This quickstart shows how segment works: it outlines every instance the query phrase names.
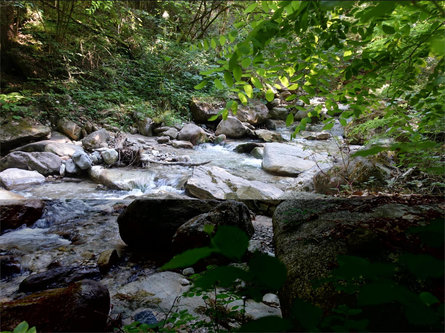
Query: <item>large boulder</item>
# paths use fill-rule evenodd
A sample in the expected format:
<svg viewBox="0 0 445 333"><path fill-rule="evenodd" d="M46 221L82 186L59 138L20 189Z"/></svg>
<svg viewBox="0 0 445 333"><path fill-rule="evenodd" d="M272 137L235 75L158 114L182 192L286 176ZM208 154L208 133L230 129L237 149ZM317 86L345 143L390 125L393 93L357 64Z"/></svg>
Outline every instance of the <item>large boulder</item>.
<svg viewBox="0 0 445 333"><path fill-rule="evenodd" d="M280 133L264 129L258 129L254 131L255 136L265 142L281 142L285 141L281 134Z"/></svg>
<svg viewBox="0 0 445 333"><path fill-rule="evenodd" d="M241 122L245 122L250 124L256 126L263 124L269 117L269 110L266 105L258 101L251 100L248 105L244 106L245 105L240 105L237 111L236 116Z"/></svg>
<svg viewBox="0 0 445 333"><path fill-rule="evenodd" d="M226 137L231 138L240 138L246 136L248 132L248 128L238 119L234 117L228 115L227 119L223 120L220 121L215 132L216 135L224 134Z"/></svg>
<svg viewBox="0 0 445 333"><path fill-rule="evenodd" d="M114 149L107 149L101 152L101 156L104 162L108 165L112 165L117 162L119 157L119 153Z"/></svg>
<svg viewBox="0 0 445 333"><path fill-rule="evenodd" d="M370 258L374 261L394 261L401 252L420 248L412 244L414 235L406 231L410 228L427 224L436 218L443 219L443 198L423 197L416 196L408 197L344 198L313 196L305 195L307 198L301 197L281 203L275 211L273 218L274 241L276 257L287 267L287 280L280 293L283 316L289 316L293 302L298 298L305 300L329 310L347 299L328 284L315 289L312 283L328 276L337 265L337 255L349 255Z"/></svg>
<svg viewBox="0 0 445 333"><path fill-rule="evenodd" d="M284 192L273 185L268 184L258 181L250 181L234 175L219 167L215 166L200 166L194 169L192 177L187 182L185 186L187 192L193 196L202 199L278 199Z"/></svg>
<svg viewBox="0 0 445 333"><path fill-rule="evenodd" d="M82 147L69 143L50 142L45 146L44 151L53 153L61 157L67 156L70 157L75 153L78 151L83 151Z"/></svg>
<svg viewBox="0 0 445 333"><path fill-rule="evenodd" d="M51 133L51 129L48 127L43 125L37 121L33 119L27 118L23 118L18 120L14 119L10 119L6 121L1 123L0 130L0 150L3 155L12 149L30 142L36 141L48 138Z"/></svg>
<svg viewBox="0 0 445 333"><path fill-rule="evenodd" d="M262 164L262 168L266 171L275 174L285 176L297 176L301 173L310 169L316 166L316 163L311 159L311 151L305 150L299 145L292 145L277 143L267 143L264 147L264 155Z"/></svg>
<svg viewBox="0 0 445 333"><path fill-rule="evenodd" d="M72 284L65 288L52 289L30 295L13 301L1 303L0 307L2 315L2 330L7 330L11 331L22 321L27 321L30 326L36 326L39 331L46 332L97 332L104 331L106 324L110 307L110 297L107 288L95 281L89 280L83 280Z"/></svg>
<svg viewBox="0 0 445 333"><path fill-rule="evenodd" d="M34 199L26 199L23 197L4 190L0 190L0 232L2 233L7 230L15 229L24 224L30 226L42 216L44 207L43 201Z"/></svg>
<svg viewBox="0 0 445 333"><path fill-rule="evenodd" d="M173 246L176 253L182 252L188 249L197 247L208 246L210 242L210 236L205 230L205 225L211 225L215 227L213 232L217 232L218 226L224 225L228 225L237 227L246 233L250 238L253 234L254 230L249 209L244 203L229 200L221 203L209 212L194 217L179 227L173 237Z"/></svg>
<svg viewBox="0 0 445 333"><path fill-rule="evenodd" d="M290 111L288 108L282 107L273 107L270 112L270 118L274 120L281 120L285 121Z"/></svg>
<svg viewBox="0 0 445 333"><path fill-rule="evenodd" d="M88 170L91 168L93 163L91 159L88 154L83 151L77 151L72 155L72 159L75 164L82 170Z"/></svg>
<svg viewBox="0 0 445 333"><path fill-rule="evenodd" d="M198 200L168 200L141 198L134 201L120 214L117 220L119 227L119 232L122 239L126 244L132 247L149 250L155 253L169 255L172 249L172 238L179 226L193 217L209 211L217 205L218 201Z"/></svg>
<svg viewBox="0 0 445 333"><path fill-rule="evenodd" d="M19 286L19 291L26 292L32 292L63 287L65 287L74 282L86 279L96 279L100 278L100 273L98 267L78 266L61 266L63 267L58 267L39 273L31 274L22 281Z"/></svg>
<svg viewBox="0 0 445 333"><path fill-rule="evenodd" d="M58 129L64 134L68 136L69 138L73 140L77 140L81 137L82 129L79 125L72 121L68 119L60 119L57 124Z"/></svg>
<svg viewBox="0 0 445 333"><path fill-rule="evenodd" d="M193 98L190 105L190 109L192 116L193 120L198 123L207 123L209 118L216 115L223 107L222 102L218 103L219 102L212 103L206 102Z"/></svg>
<svg viewBox="0 0 445 333"><path fill-rule="evenodd" d="M198 144L203 143L207 140L207 136L204 130L200 127L194 124L186 124L179 132L177 138L178 140L189 141L194 145Z"/></svg>
<svg viewBox="0 0 445 333"><path fill-rule="evenodd" d="M100 130L93 132L87 136L82 140L82 144L85 149L90 150L103 147L107 147L108 145L108 140L110 140L111 136L109 132L108 131L104 129L100 129Z"/></svg>
<svg viewBox="0 0 445 333"><path fill-rule="evenodd" d="M36 171L31 171L15 168L10 168L0 172L0 184L4 186L5 188L10 190L15 189L22 189L27 187L31 185L40 184L45 182L45 177Z"/></svg>
<svg viewBox="0 0 445 333"><path fill-rule="evenodd" d="M46 175L54 174L58 174L60 169L62 162L61 158L55 154L50 152L26 152L16 151L10 153L4 157L0 160L0 170L4 170L10 168L16 168L26 170L33 170L37 171L41 174Z"/></svg>

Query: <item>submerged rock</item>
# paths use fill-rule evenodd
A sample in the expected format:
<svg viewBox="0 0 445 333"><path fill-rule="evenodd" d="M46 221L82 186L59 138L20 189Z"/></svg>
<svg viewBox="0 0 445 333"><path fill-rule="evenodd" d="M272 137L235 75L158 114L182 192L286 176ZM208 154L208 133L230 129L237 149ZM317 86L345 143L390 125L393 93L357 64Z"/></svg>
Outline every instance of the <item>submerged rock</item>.
<svg viewBox="0 0 445 333"><path fill-rule="evenodd" d="M84 280L72 284L65 288L53 289L29 295L23 298L8 302L0 303L0 308L2 315L2 330L8 330L12 331L20 322L27 321L30 326L36 326L40 332L95 332L104 331L106 324L110 307L110 297L107 288L95 281L88 280Z"/></svg>
<svg viewBox="0 0 445 333"><path fill-rule="evenodd" d="M19 291L26 292L32 292L56 288L65 287L73 282L85 279L94 279L100 277L99 269L96 267L85 267L71 266L69 267L59 267L51 269L47 271L30 275L21 282L19 286Z"/></svg>
<svg viewBox="0 0 445 333"><path fill-rule="evenodd" d="M0 232L3 233L4 231L17 228L24 224L30 226L41 217L43 213L44 205L43 201L35 199L27 199L23 198L0 199ZM7 197L3 193L2 198Z"/></svg>
<svg viewBox="0 0 445 333"><path fill-rule="evenodd" d="M276 143L267 143L264 148L264 155L262 165L263 169L271 173L284 176L298 176L299 174L312 168L317 165L314 161L304 158L309 158L310 152L303 150L300 146Z"/></svg>

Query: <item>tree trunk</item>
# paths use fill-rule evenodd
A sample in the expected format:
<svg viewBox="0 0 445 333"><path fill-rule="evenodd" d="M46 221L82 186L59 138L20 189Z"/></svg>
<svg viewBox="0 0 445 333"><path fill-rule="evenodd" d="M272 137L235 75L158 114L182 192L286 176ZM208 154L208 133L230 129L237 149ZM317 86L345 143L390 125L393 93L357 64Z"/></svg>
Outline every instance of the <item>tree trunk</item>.
<svg viewBox="0 0 445 333"><path fill-rule="evenodd" d="M0 49L2 54L2 58L5 53L8 49L11 44L14 37L14 7L10 3L6 2L0 4Z"/></svg>

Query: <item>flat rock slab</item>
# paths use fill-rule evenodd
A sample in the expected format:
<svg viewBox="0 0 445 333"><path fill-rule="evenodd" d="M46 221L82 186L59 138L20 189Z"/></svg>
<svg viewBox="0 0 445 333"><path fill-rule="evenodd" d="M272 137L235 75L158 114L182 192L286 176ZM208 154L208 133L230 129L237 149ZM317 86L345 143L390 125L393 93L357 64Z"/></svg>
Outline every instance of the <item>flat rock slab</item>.
<svg viewBox="0 0 445 333"><path fill-rule="evenodd" d="M195 169L192 176L187 182L185 186L187 192L193 196L202 199L278 199L283 193L283 191L272 185L257 181L250 181L237 176L233 175L221 168L216 166L200 166Z"/></svg>
<svg viewBox="0 0 445 333"><path fill-rule="evenodd" d="M47 138L50 136L51 130L48 126L45 126L33 119L23 118L18 120L12 119L6 122L1 124L0 129L0 149L3 154L14 148L27 143Z"/></svg>
<svg viewBox="0 0 445 333"><path fill-rule="evenodd" d="M320 160L321 158L320 154L316 154L309 150L304 150L302 145L292 145L277 143L267 143L264 147L264 153L262 167L265 171L282 176L289 176L294 177L316 166L316 163L311 159L314 158Z"/></svg>
<svg viewBox="0 0 445 333"><path fill-rule="evenodd" d="M5 188L10 190L13 189L22 189L27 187L31 185L40 184L45 182L45 177L36 171L32 171L15 168L10 168L0 172L0 182Z"/></svg>

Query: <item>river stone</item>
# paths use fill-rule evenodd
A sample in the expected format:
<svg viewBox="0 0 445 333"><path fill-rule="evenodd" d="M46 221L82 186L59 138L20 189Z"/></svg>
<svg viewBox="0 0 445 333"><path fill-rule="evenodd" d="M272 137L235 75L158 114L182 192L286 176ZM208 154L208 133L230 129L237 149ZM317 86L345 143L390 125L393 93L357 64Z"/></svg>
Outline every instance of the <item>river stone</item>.
<svg viewBox="0 0 445 333"><path fill-rule="evenodd" d="M316 165L313 161L303 158L309 158L310 152L303 150L300 146L277 143L266 143L264 149L264 154L262 166L264 170L274 174L285 176L298 176L299 174L312 168Z"/></svg>
<svg viewBox="0 0 445 333"><path fill-rule="evenodd" d="M301 196L299 198L283 202L277 208L273 217L274 242L276 256L287 268L287 281L279 293L283 315L289 317L293 301L297 298L317 304L323 308L330 310L347 299L328 284L316 289L312 287L312 282L327 277L336 266L337 255L350 255L370 258L374 261L394 261L400 253L409 252L416 248L421 251L420 247L412 244L412 234L405 232L410 228L429 223L436 218L443 219L443 197L405 197L341 198L327 197L305 198Z"/></svg>
<svg viewBox="0 0 445 333"><path fill-rule="evenodd" d="M36 199L26 199L20 196L8 195L7 191L2 190L0 193L0 214L0 232L2 233L7 230L16 229L24 224L30 226L42 216L44 207L44 202ZM10 199L2 199L6 197Z"/></svg>
<svg viewBox="0 0 445 333"><path fill-rule="evenodd" d="M263 124L269 117L269 110L266 105L258 101L254 100L250 100L248 105L239 105L236 115L236 118L243 122L249 123L249 124L257 126Z"/></svg>
<svg viewBox="0 0 445 333"><path fill-rule="evenodd" d="M65 171L66 173L71 175L75 175L80 173L80 169L77 166L72 159L68 159L65 164Z"/></svg>
<svg viewBox="0 0 445 333"><path fill-rule="evenodd" d="M101 273L104 274L108 272L112 266L118 262L119 261L119 257L117 251L114 249L110 249L103 252L99 255L98 262L98 266Z"/></svg>
<svg viewBox="0 0 445 333"><path fill-rule="evenodd" d="M82 170L87 170L91 168L93 163L88 155L88 154L83 151L77 151L72 155L72 159L75 164Z"/></svg>
<svg viewBox="0 0 445 333"><path fill-rule="evenodd" d="M65 288L52 289L32 294L13 301L0 303L0 307L2 315L2 330L7 330L12 331L21 321L27 321L30 326L36 326L40 332L97 332L104 331L106 324L110 307L110 297L107 288L95 281L89 280L85 280L76 282Z"/></svg>
<svg viewBox="0 0 445 333"><path fill-rule="evenodd" d="M119 227L119 232L122 239L126 244L132 247L150 250L156 253L168 255L172 248L172 238L178 227L193 217L209 211L217 205L218 201L206 200L161 200L157 199L141 198L133 201L119 216L117 220Z"/></svg>
<svg viewBox="0 0 445 333"><path fill-rule="evenodd" d="M203 143L207 141L207 135L204 130L200 127L194 124L186 124L179 132L177 138L179 140L185 141L189 141L194 145L199 145L197 144Z"/></svg>
<svg viewBox="0 0 445 333"><path fill-rule="evenodd" d="M210 242L210 236L205 230L205 225L211 225L215 227L214 230L215 233L220 225L228 225L237 227L246 233L250 238L253 234L254 230L249 209L246 205L240 202L230 200L221 203L210 211L192 218L178 228L172 239L173 246L175 253L180 253L191 248L208 246Z"/></svg>
<svg viewBox="0 0 445 333"><path fill-rule="evenodd" d="M240 138L245 136L248 132L248 130L244 124L238 119L234 117L230 116L228 116L226 120L221 120L218 125L215 134L218 135L223 134L227 136L225 137L232 138Z"/></svg>
<svg viewBox="0 0 445 333"><path fill-rule="evenodd" d="M166 136L170 138L171 139L176 139L178 135L179 132L178 131L176 128L172 127L162 126L164 127L159 127L154 129L154 132L159 136Z"/></svg>
<svg viewBox="0 0 445 333"><path fill-rule="evenodd" d="M330 133L326 131L321 131L323 132L313 133L307 133L303 135L303 138L307 140L327 140L332 137Z"/></svg>
<svg viewBox="0 0 445 333"><path fill-rule="evenodd" d="M170 141L170 137L166 136L161 136L156 139L157 143L161 144L168 143Z"/></svg>
<svg viewBox="0 0 445 333"><path fill-rule="evenodd" d="M83 151L82 147L69 143L50 142L45 146L44 151L53 153L61 157L63 156L67 156L71 157L76 151Z"/></svg>
<svg viewBox="0 0 445 333"><path fill-rule="evenodd" d="M99 268L95 267L70 266L68 267L58 267L39 273L31 274L22 281L19 286L19 291L26 292L32 292L56 288L66 287L73 282L85 279L96 279L100 278Z"/></svg>
<svg viewBox="0 0 445 333"><path fill-rule="evenodd" d="M248 143L243 143L236 146L234 150L235 151L238 153L244 153L248 154L251 153L252 150L257 147L261 147L265 146L261 143L251 142L246 142Z"/></svg>
<svg viewBox="0 0 445 333"><path fill-rule="evenodd" d="M218 114L218 112L224 107L220 102L210 103L202 101L196 98L193 98L190 104L190 109L192 116L193 120L198 123L207 123L209 118ZM221 118L221 116L218 117Z"/></svg>
<svg viewBox="0 0 445 333"><path fill-rule="evenodd" d="M290 111L287 108L283 107L273 107L271 111L270 109L270 118L276 120L281 120L285 121Z"/></svg>
<svg viewBox="0 0 445 333"><path fill-rule="evenodd" d="M41 174L45 175L54 174L58 174L61 166L62 162L61 158L53 153L49 152L24 152L16 151L10 153L4 157L0 161L0 170L4 170L10 168L16 168L26 170L33 170L37 171Z"/></svg>
<svg viewBox="0 0 445 333"><path fill-rule="evenodd" d="M111 165L117 162L119 158L119 153L114 149L108 149L101 152L101 157L102 155L103 160L107 165Z"/></svg>
<svg viewBox="0 0 445 333"><path fill-rule="evenodd" d="M276 130L280 128L285 128L286 126L286 125L285 121L280 120L276 120L268 119L265 124L266 128L266 129L271 130Z"/></svg>
<svg viewBox="0 0 445 333"><path fill-rule="evenodd" d="M48 138L50 136L51 130L49 127L43 125L34 119L26 118L22 118L18 120L12 118L1 123L0 130L0 149L3 155L4 154L16 147L23 145L27 143L44 139Z"/></svg>
<svg viewBox="0 0 445 333"><path fill-rule="evenodd" d="M88 150L92 150L97 148L106 147L108 146L108 141L111 137L110 133L106 130L105 129L101 129L92 133L91 133L82 140L82 144L84 148Z"/></svg>
<svg viewBox="0 0 445 333"><path fill-rule="evenodd" d="M262 301L264 303L271 306L278 307L280 306L280 302L278 297L276 294L268 293L263 296Z"/></svg>
<svg viewBox="0 0 445 333"><path fill-rule="evenodd" d="M255 130L254 133L258 138L266 142L281 142L285 141L281 134L276 132L264 129L257 129L259 130Z"/></svg>
<svg viewBox="0 0 445 333"><path fill-rule="evenodd" d="M178 149L193 149L193 144L189 141L173 140L171 141L170 142L171 146Z"/></svg>
<svg viewBox="0 0 445 333"><path fill-rule="evenodd" d="M264 147L255 147L250 153L252 156L258 159L263 159L264 153Z"/></svg>
<svg viewBox="0 0 445 333"><path fill-rule="evenodd" d="M21 272L21 266L19 260L12 255L0 255L0 279L5 279L13 275L17 274Z"/></svg>
<svg viewBox="0 0 445 333"><path fill-rule="evenodd" d="M14 168L10 168L0 172L0 182L5 188L10 190L13 189L22 189L27 187L31 185L40 184L45 182L45 177L36 171L31 171Z"/></svg>
<svg viewBox="0 0 445 333"><path fill-rule="evenodd" d="M193 196L202 199L275 199L281 196L283 192L275 186L258 181L250 181L234 175L219 167L215 166L199 166L194 169L192 177L187 182L185 186L187 192Z"/></svg>
<svg viewBox="0 0 445 333"><path fill-rule="evenodd" d="M60 119L57 124L58 129L63 133L69 137L70 139L78 141L81 136L81 132L82 128L79 125L72 121L68 119Z"/></svg>
<svg viewBox="0 0 445 333"><path fill-rule="evenodd" d="M222 134L215 136L214 143L217 144L223 144L226 140L227 139L226 135Z"/></svg>
<svg viewBox="0 0 445 333"><path fill-rule="evenodd" d="M148 117L146 117L137 122L137 127L138 131L141 135L148 136L152 136L153 134L154 123L152 119Z"/></svg>

